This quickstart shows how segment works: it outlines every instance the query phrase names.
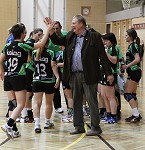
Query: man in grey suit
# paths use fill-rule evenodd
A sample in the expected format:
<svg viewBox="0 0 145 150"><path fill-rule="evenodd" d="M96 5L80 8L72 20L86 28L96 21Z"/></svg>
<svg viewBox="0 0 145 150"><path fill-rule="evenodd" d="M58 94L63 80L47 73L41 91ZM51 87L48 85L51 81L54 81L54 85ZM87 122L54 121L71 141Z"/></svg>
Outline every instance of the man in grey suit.
<svg viewBox="0 0 145 150"><path fill-rule="evenodd" d="M72 29L67 35L61 38L59 37L55 34L53 28L50 33L50 37L53 43L57 45L63 45L65 46L64 57L64 66L63 79L70 82L71 89L72 89L74 104L74 113L73 124L75 128L75 130L69 133L72 134L78 134L83 133L85 132L84 125L82 106L83 98L83 93L86 96L90 110L91 124L91 130L90 130L85 134L88 136L94 136L102 133L102 131L100 127L100 123L98 106L97 95L97 84L100 79L100 70L99 59L101 59L105 72L107 79L110 84L113 82L113 76L111 72L110 62L109 61L106 55L104 47L102 42L100 33L96 32L93 32L86 30L86 21L84 17L80 15L77 15L73 17L72 22L72 26L71 24ZM47 23L52 25L53 27L53 24L50 18L46 18Z"/></svg>

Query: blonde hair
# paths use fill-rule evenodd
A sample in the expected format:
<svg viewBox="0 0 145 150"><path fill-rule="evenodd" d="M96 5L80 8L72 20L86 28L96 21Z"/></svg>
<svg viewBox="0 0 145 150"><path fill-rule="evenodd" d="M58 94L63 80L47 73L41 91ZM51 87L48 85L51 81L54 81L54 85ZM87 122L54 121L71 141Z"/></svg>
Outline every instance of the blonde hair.
<svg viewBox="0 0 145 150"><path fill-rule="evenodd" d="M47 48L49 43L49 37L48 40L46 42L44 47L43 48L39 48L37 51L36 55L36 59L39 60L41 57L42 51L43 53L44 48Z"/></svg>
<svg viewBox="0 0 145 150"><path fill-rule="evenodd" d="M42 57L41 56L43 49L41 48L40 47L37 51L36 55L36 59L38 60Z"/></svg>

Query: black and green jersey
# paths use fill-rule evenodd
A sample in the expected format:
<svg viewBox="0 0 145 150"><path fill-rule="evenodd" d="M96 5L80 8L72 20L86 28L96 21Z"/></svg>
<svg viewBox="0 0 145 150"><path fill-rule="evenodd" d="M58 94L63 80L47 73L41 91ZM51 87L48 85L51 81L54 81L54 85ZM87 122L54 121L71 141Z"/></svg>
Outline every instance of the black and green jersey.
<svg viewBox="0 0 145 150"><path fill-rule="evenodd" d="M112 47L111 45L110 49L109 47L107 51L111 56L117 56L118 58L116 47L114 44ZM113 74L117 72L117 65L118 61L116 64L113 64L110 60L111 68L112 68L112 72Z"/></svg>
<svg viewBox="0 0 145 150"><path fill-rule="evenodd" d="M117 50L115 45L111 46L113 47L108 48L107 52L112 56L119 56L117 54ZM117 73L117 65L118 61L116 64L114 64L110 61L111 68L112 70L112 74ZM100 61L99 60L100 64L100 69L102 74L104 74L104 72L101 59L99 59Z"/></svg>
<svg viewBox="0 0 145 150"><path fill-rule="evenodd" d="M58 55L60 51L62 51L59 45L54 45L51 40L52 39L50 39L48 47L48 49L50 49L54 51L56 56ZM61 37L62 37L66 35L68 33L64 31L63 32L62 30L61 35L58 36Z"/></svg>
<svg viewBox="0 0 145 150"><path fill-rule="evenodd" d="M122 61L123 56L121 51L119 45L117 45L115 46L117 53L117 57L119 63L121 59ZM117 73L120 73L120 67L118 62L117 65Z"/></svg>
<svg viewBox="0 0 145 150"><path fill-rule="evenodd" d="M126 65L127 65L132 62L135 58L136 57L134 57L137 52L139 55L138 46L138 45L133 42L134 43L131 43L128 47L128 49L126 55ZM130 67L130 68L132 71L137 70L140 68L140 63L137 64Z"/></svg>
<svg viewBox="0 0 145 150"><path fill-rule="evenodd" d="M30 55L31 59L28 63L27 61L26 68L32 70L34 73L34 65L32 59L32 51L30 51ZM33 39L28 39L27 42L34 43L35 43L35 40Z"/></svg>
<svg viewBox="0 0 145 150"><path fill-rule="evenodd" d="M4 53L6 57L6 65L5 72L5 76L14 76L25 75L25 68L27 60L28 55L28 51L32 51L34 47L34 44L29 42L22 42L14 41L14 42L6 44L2 51L3 55Z"/></svg>
<svg viewBox="0 0 145 150"><path fill-rule="evenodd" d="M33 82L39 81L38 82L50 83L54 83L55 81L55 77L53 73L51 65L51 61L56 61L55 57L55 53L51 50L47 49L44 49L41 55L41 57L38 61L36 57L37 52L35 49L32 54L32 58L35 68L34 67L35 71L34 69Z"/></svg>

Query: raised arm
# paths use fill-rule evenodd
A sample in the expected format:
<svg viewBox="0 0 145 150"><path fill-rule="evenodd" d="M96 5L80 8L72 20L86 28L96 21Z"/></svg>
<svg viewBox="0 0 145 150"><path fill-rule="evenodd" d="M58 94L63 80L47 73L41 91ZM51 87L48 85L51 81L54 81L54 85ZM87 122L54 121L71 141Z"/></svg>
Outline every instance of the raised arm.
<svg viewBox="0 0 145 150"><path fill-rule="evenodd" d="M46 32L43 37L42 40L36 43L34 43L34 49L42 48L46 45L45 44L49 37L49 34L52 33L54 24L56 23L54 22L49 23L46 21L46 17L44 20L45 25L46 23L47 28Z"/></svg>
<svg viewBox="0 0 145 150"><path fill-rule="evenodd" d="M50 29L51 28L49 31L49 36L50 38L53 43L53 44L57 45L61 45L61 46L66 44L66 36L60 37L57 36L54 31L53 27L55 23L55 20L53 23L50 17L46 17L44 21L46 23L44 24L51 25Z"/></svg>

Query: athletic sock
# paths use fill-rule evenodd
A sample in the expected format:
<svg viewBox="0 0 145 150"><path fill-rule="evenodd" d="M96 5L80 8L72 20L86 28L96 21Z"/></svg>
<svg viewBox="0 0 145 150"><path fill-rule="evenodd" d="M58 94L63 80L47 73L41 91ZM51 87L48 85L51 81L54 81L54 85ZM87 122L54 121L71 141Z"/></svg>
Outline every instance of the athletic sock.
<svg viewBox="0 0 145 150"><path fill-rule="evenodd" d="M45 118L45 123L50 122L50 119Z"/></svg>
<svg viewBox="0 0 145 150"><path fill-rule="evenodd" d="M27 109L27 113L29 118L33 118L33 114L32 109Z"/></svg>
<svg viewBox="0 0 145 150"><path fill-rule="evenodd" d="M40 118L34 118L35 123L35 127L36 126L40 125Z"/></svg>
<svg viewBox="0 0 145 150"><path fill-rule="evenodd" d="M106 110L106 108L100 108L100 114L103 115L105 114Z"/></svg>
<svg viewBox="0 0 145 150"><path fill-rule="evenodd" d="M116 119L116 114L111 114L111 117L115 119Z"/></svg>
<svg viewBox="0 0 145 150"><path fill-rule="evenodd" d="M12 130L14 131L18 131L18 129L16 125L16 123L14 123L13 126Z"/></svg>
<svg viewBox="0 0 145 150"><path fill-rule="evenodd" d="M139 113L137 107L132 109L133 111L133 115L135 116L139 116Z"/></svg>
<svg viewBox="0 0 145 150"><path fill-rule="evenodd" d="M8 126L12 127L15 121L11 118L10 118L7 123Z"/></svg>
<svg viewBox="0 0 145 150"><path fill-rule="evenodd" d="M107 112L107 117L111 117L111 112Z"/></svg>
<svg viewBox="0 0 145 150"><path fill-rule="evenodd" d="M27 109L25 108L24 107L21 113L21 117L24 118L27 116Z"/></svg>

